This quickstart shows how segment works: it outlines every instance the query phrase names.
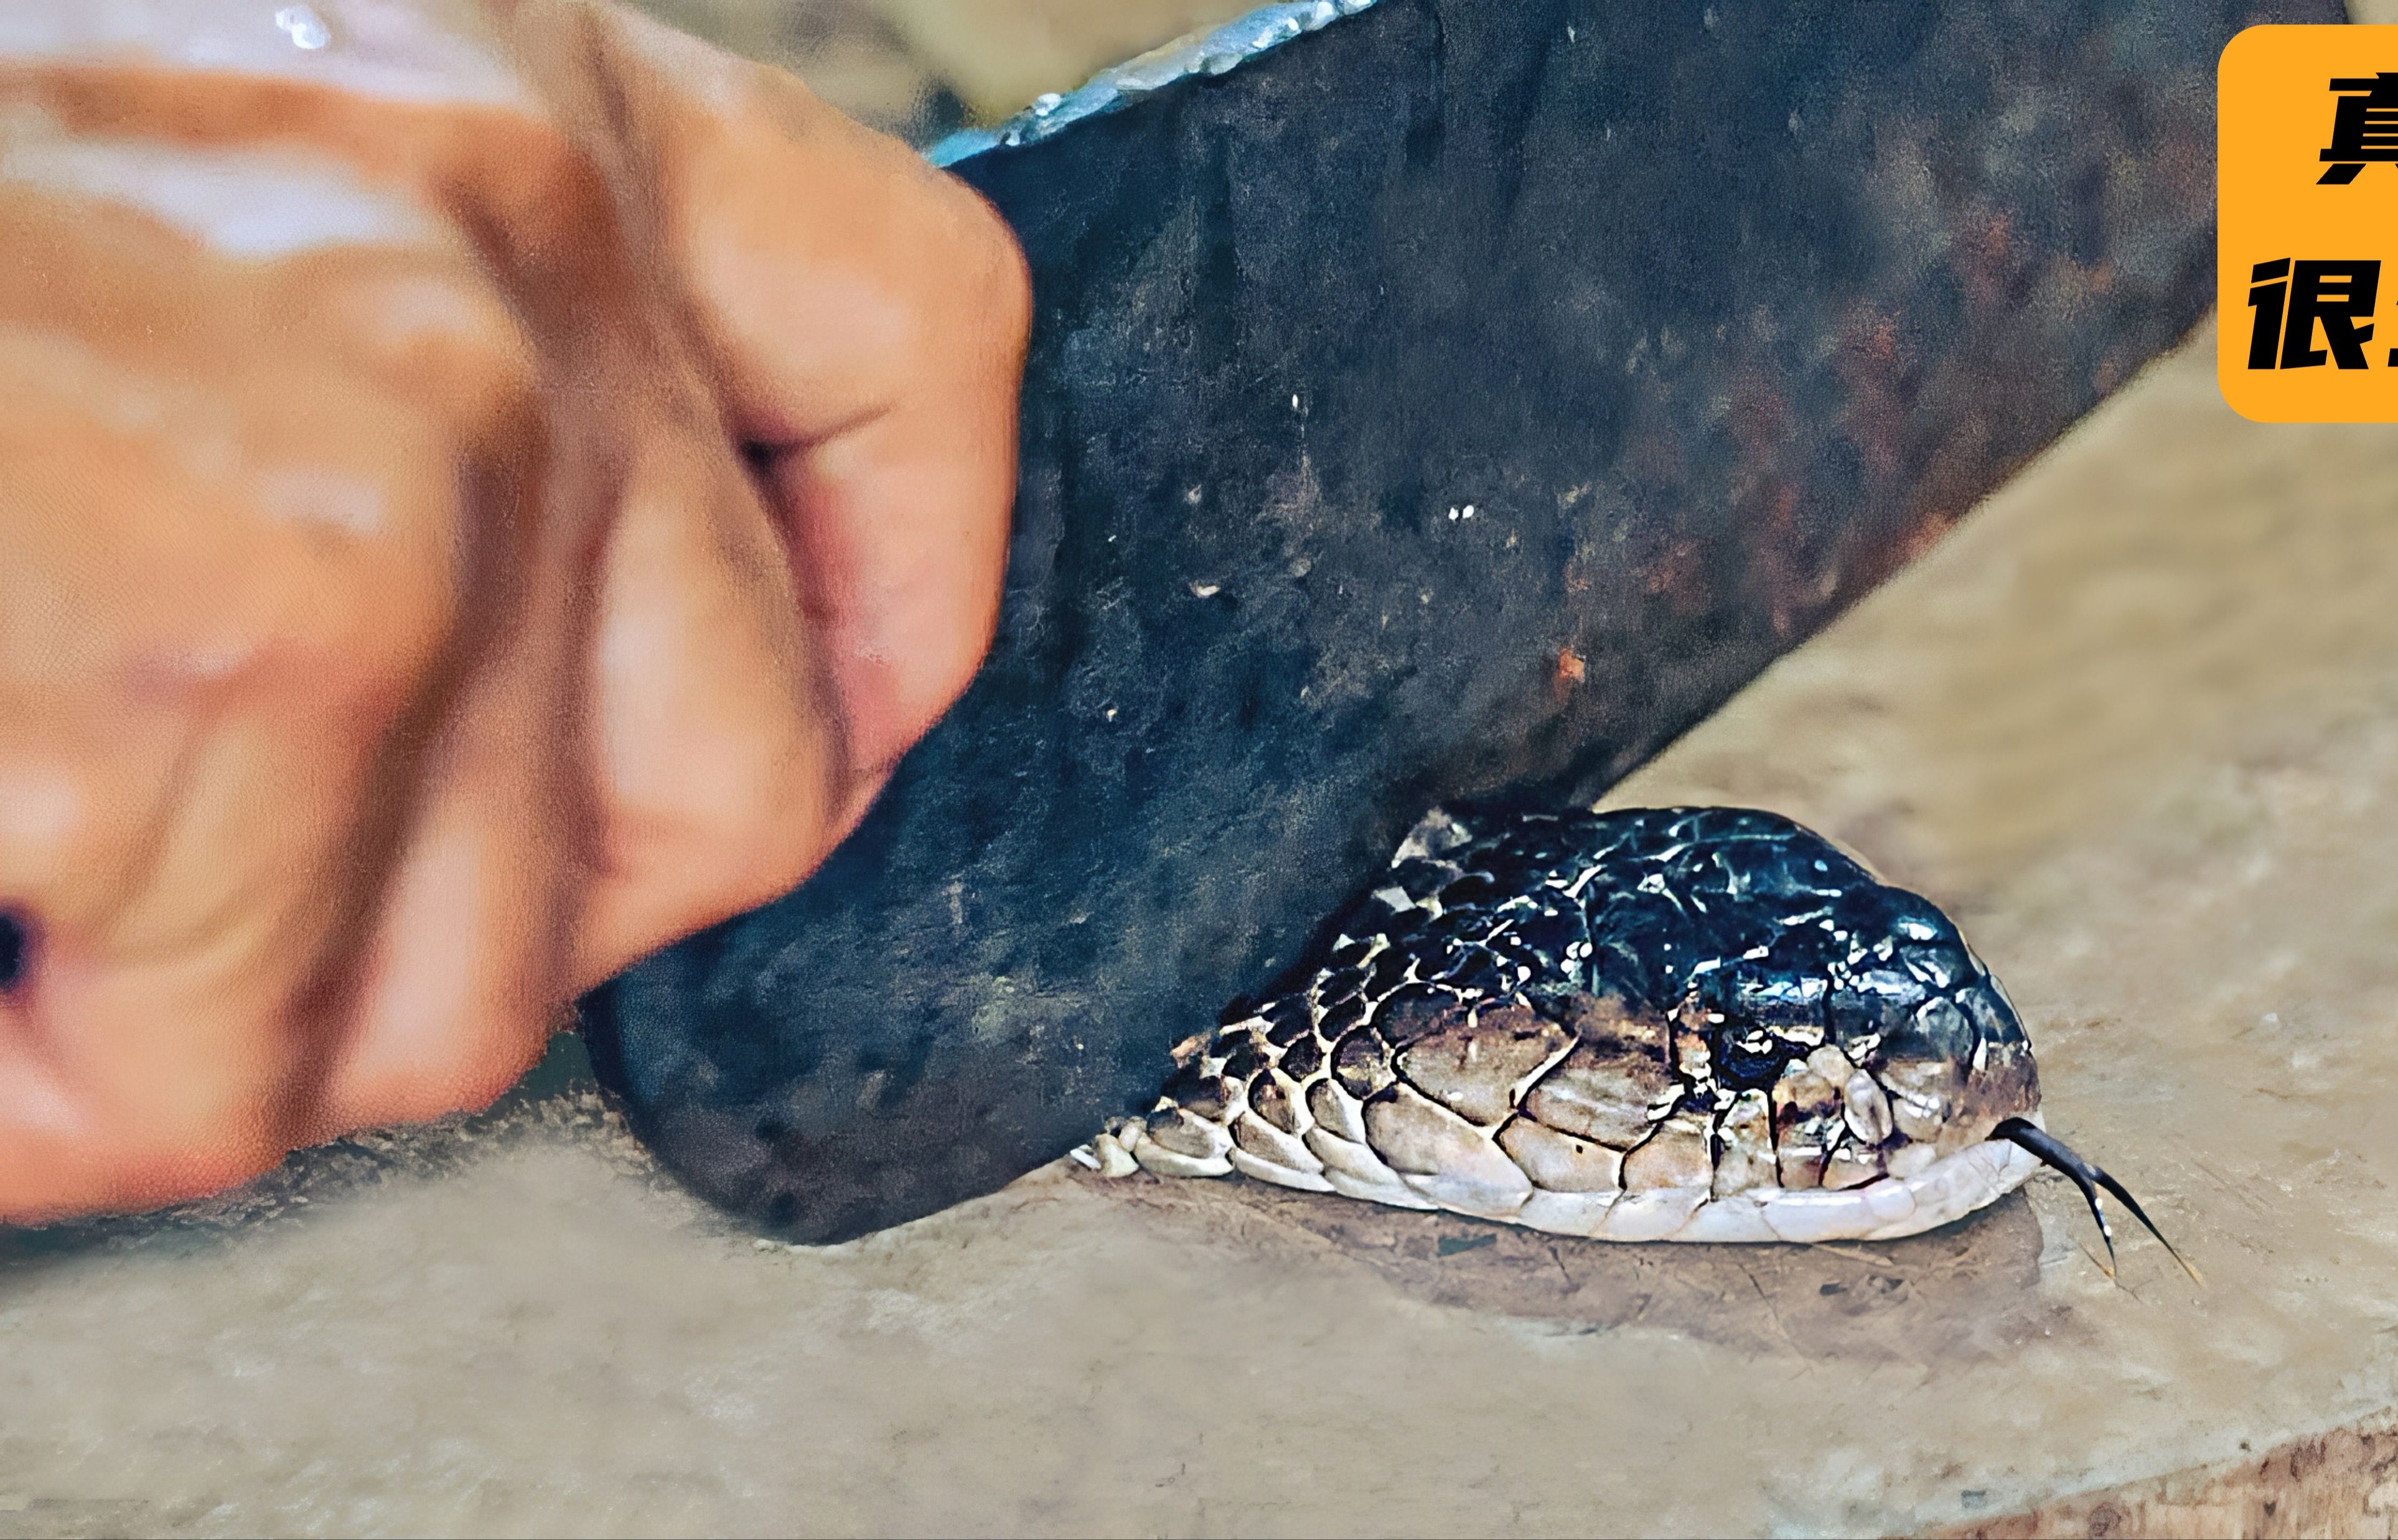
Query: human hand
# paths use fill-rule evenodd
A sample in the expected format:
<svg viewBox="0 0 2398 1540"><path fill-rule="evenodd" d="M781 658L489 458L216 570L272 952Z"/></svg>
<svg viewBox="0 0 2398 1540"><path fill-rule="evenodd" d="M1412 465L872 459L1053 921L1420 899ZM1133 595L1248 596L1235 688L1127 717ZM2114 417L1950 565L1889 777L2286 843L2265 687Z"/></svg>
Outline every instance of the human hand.
<svg viewBox="0 0 2398 1540"><path fill-rule="evenodd" d="M1020 258L998 220L963 187L816 102L798 86L593 0L322 0L315 11L250 0L152 0L146 5L0 10L0 908L32 943L0 1002L0 1221L157 1204L241 1181L303 1142L488 1102L538 1055L564 1001L651 948L790 888L851 827L897 757L964 687L993 625L1013 475L1015 395L1029 308Z"/></svg>

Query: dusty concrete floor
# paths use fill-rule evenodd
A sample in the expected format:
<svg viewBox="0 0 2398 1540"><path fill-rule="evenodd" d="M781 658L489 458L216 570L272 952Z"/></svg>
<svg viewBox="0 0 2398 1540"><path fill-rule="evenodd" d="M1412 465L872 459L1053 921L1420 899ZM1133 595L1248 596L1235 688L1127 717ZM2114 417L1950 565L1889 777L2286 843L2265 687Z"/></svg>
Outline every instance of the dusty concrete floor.
<svg viewBox="0 0 2398 1540"><path fill-rule="evenodd" d="M0 1533L1866 1533L1973 1521L2398 1415L2398 1119L2388 1109L2398 1043L2398 429L2256 427L2222 407L2204 336L2139 380L1907 572L1624 787L1620 800L1734 799L1798 814L1954 909L2028 1015L2058 1131L2124 1176L2211 1277L2194 1290L2149 1242L2127 1243L2122 1288L2101 1277L2071 1195L2046 1181L1974 1222L1908 1243L1803 1250L1609 1248L1227 1184L1099 1183L1062 1169L903 1230L826 1251L763 1250L656 1178L561 1051L539 1084L480 1120L309 1155L250 1194L168 1221L0 1238ZM2347 1527L2387 1529L2393 1493Z"/></svg>

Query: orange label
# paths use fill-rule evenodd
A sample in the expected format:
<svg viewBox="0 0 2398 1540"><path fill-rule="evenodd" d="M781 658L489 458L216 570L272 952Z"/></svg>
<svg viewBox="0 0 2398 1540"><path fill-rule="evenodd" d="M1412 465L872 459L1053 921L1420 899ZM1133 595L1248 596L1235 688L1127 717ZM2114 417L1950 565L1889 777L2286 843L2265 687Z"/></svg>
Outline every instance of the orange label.
<svg viewBox="0 0 2398 1540"><path fill-rule="evenodd" d="M2240 32L2221 55L2218 74L2218 378L2227 401L2243 416L2264 422L2398 422L2398 26L2260 25Z"/></svg>

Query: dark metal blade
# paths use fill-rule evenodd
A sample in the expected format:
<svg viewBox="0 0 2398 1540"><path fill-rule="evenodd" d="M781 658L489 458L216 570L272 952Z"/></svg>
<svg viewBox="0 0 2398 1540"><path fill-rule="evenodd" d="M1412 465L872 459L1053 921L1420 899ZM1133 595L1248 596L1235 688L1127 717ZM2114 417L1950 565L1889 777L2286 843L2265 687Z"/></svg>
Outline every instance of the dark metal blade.
<svg viewBox="0 0 2398 1540"><path fill-rule="evenodd" d="M2323 0L2245 6L2194 0L1384 0L1219 76L1192 78L1035 141L960 162L1020 232L1037 286L1016 532L999 639L969 694L907 760L865 824L800 892L645 960L588 1000L594 1053L645 1138L700 1192L801 1239L850 1237L998 1186L1153 1094L1173 1045L1281 971L1428 805L1460 794L1588 797L1637 764L1913 554L2202 315L2212 288L2214 60L2247 20L2337 19Z"/></svg>

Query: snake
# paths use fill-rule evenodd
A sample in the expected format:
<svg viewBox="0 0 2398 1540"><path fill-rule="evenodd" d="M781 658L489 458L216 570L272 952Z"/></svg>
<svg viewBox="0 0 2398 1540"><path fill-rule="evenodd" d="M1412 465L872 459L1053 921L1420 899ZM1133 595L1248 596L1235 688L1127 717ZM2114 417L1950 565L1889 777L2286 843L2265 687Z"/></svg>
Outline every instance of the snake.
<svg viewBox="0 0 2398 1540"><path fill-rule="evenodd" d="M1171 1075L1147 1115L1116 1118L1072 1157L1105 1176L1247 1177L1284 1186L1601 1240L1754 1243L1894 1239L1954 1222L1997 1200L2045 1166L2074 1182L2095 1218L2113 1277L2116 1241L2099 1192L2112 1195L2197 1279L2125 1186L2046 1131L2034 1053L2016 1008L1947 915L1923 896L1884 882L1825 837L1776 813L1745 808L1529 811L1435 809L1404 838L1377 884L1344 911L1276 987L1173 1050Z"/></svg>

